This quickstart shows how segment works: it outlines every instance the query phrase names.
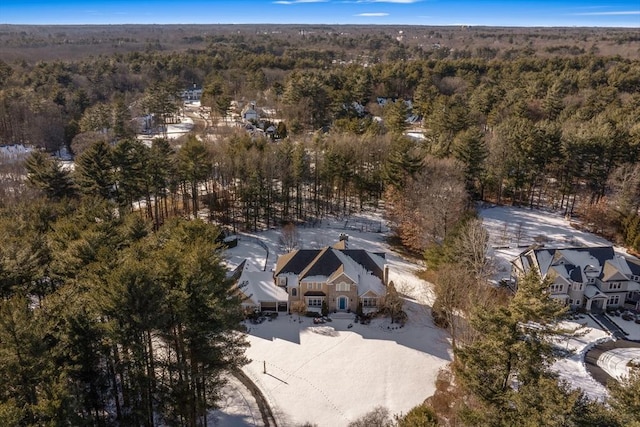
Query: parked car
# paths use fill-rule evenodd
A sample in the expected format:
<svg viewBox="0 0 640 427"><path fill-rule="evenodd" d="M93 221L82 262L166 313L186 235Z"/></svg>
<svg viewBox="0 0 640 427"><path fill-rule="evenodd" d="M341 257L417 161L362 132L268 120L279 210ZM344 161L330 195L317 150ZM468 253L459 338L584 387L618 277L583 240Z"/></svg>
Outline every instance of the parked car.
<svg viewBox="0 0 640 427"><path fill-rule="evenodd" d="M635 320L635 316L636 317L633 313L629 311L625 311L621 316L623 320L632 321L630 320Z"/></svg>

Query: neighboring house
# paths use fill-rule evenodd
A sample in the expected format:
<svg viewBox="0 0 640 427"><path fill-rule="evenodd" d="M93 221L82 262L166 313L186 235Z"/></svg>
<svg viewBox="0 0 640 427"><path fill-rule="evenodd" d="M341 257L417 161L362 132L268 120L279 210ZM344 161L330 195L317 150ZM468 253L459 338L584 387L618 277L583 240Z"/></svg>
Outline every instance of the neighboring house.
<svg viewBox="0 0 640 427"><path fill-rule="evenodd" d="M251 102L253 103L248 104L245 108L244 107L241 113L241 117L243 121L255 121L259 120L259 115L256 108L255 103Z"/></svg>
<svg viewBox="0 0 640 427"><path fill-rule="evenodd" d="M550 287L551 297L562 301L573 309L583 309L587 311L603 311L610 307L623 307L627 304L635 305L635 309L640 309L640 260L632 257L617 254L612 247L584 247L586 248L530 249L520 254L512 263L512 277L516 280L535 267L543 278L551 277L552 283Z"/></svg>
<svg viewBox="0 0 640 427"><path fill-rule="evenodd" d="M276 285L287 292L290 308L304 307L306 311L321 311L324 302L330 312L343 311L357 311L358 305L362 304L363 312L376 311L383 303L388 283L388 269L384 253L374 253L363 250L347 249L345 240L333 246L320 249L305 249L295 250L278 258L274 275Z"/></svg>
<svg viewBox="0 0 640 427"><path fill-rule="evenodd" d="M202 88L196 87L198 86L194 83L192 88L185 89L181 91L180 96L183 101L197 101L201 99L203 91Z"/></svg>
<svg viewBox="0 0 640 427"><path fill-rule="evenodd" d="M274 311L287 312L289 309L287 292L283 289L274 285L273 276L272 272L267 272L259 270L243 261L232 273L231 277L234 281L242 298L242 307L247 312L256 310L261 311Z"/></svg>

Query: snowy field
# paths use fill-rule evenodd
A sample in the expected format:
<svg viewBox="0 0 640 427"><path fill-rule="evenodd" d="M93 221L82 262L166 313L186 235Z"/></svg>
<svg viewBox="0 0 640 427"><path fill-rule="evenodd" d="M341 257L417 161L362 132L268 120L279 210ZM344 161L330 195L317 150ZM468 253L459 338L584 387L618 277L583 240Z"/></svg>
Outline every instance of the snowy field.
<svg viewBox="0 0 640 427"><path fill-rule="evenodd" d="M565 217L557 213L543 210L534 210L504 206L496 206L483 209L480 212L484 227L488 230L490 237L491 254L494 258L497 270L496 281L510 278L510 262L529 246L536 243L544 243L546 247L610 246L612 243L598 236L573 228Z"/></svg>
<svg viewBox="0 0 640 427"><path fill-rule="evenodd" d="M194 125L193 119L189 117L184 116L180 118L181 122L173 124L167 124L166 138L170 140L176 139L181 137L187 134L193 129ZM137 139L142 141L150 147L154 139L164 137L162 133L152 135L147 135L141 134L137 136Z"/></svg>
<svg viewBox="0 0 640 427"><path fill-rule="evenodd" d="M246 354L252 361L243 370L264 393L272 408L280 426L294 426L308 421L321 426L343 426L379 405L385 406L393 413L405 413L435 392L435 378L439 370L451 360L450 345L446 332L434 326L430 314L431 294L427 283L417 278L414 273L422 267L391 252L384 240L386 226L379 216L372 215L339 220L323 221L312 228L298 227L301 248L318 248L333 244L339 240L340 233L348 233L348 247L386 253L390 268L390 277L400 292L406 295L405 309L410 319L402 329L383 319L375 319L368 325L353 323L353 315L334 315L334 320L321 326L312 324L311 319L282 313L276 320L256 325L248 324L250 347ZM239 246L227 251L226 257L231 268L246 259L259 268L264 269L268 248L267 270L274 268L277 256L286 252L278 243L280 233L274 229L260 233L240 235Z"/></svg>

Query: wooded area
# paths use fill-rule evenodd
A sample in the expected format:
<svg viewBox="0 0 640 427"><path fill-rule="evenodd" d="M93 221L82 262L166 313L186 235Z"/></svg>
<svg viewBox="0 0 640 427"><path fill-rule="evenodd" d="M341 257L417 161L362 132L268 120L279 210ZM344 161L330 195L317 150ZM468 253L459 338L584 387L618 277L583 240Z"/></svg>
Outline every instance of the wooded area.
<svg viewBox="0 0 640 427"><path fill-rule="evenodd" d="M458 361L454 371L465 390L463 411L448 419L467 425L511 425L532 415L509 382L516 374L534 399L566 403L567 425L590 425L575 412L593 404L549 382L543 330L524 345L519 324L553 318L546 306L525 314L522 300L507 301L481 316L450 284L485 285L484 253L473 252L485 241L473 218L473 202L484 201L561 210L568 216L579 215L586 226L640 251L640 37L625 29L541 29L326 27L169 26L57 27L0 26L0 146L21 145L37 148L23 162L0 158L0 239L0 384L0 425L54 425L62 419L73 425L156 425L159 421L179 425L205 425L206 412L216 404L220 372L243 365L239 304L230 290L215 242L221 231L258 230L290 223L304 224L373 207L383 209L400 245L413 255L425 256L431 268L443 323L450 327ZM161 135L148 144L136 138L139 117L152 116L160 127L184 111L178 92L195 84L203 88L202 104L211 108L211 115L188 135L173 141ZM278 139L250 134L242 128L209 125L225 121L232 102L256 102L277 112L267 122L278 126ZM500 354L487 354L481 335L508 342ZM50 155L65 147L75 155L73 169ZM487 372L490 389L460 366ZM471 319L456 330L456 310L468 312ZM511 364L522 349L529 363ZM550 422L551 416L543 411L535 421ZM496 372L483 365L495 360ZM605 409L594 405L591 416ZM459 349L456 340L470 344Z"/></svg>

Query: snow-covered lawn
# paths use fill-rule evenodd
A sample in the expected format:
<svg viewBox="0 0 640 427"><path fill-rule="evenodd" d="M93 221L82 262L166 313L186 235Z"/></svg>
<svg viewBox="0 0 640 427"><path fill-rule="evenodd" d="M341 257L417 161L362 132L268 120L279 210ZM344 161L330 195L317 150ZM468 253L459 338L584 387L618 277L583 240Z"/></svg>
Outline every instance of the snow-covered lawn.
<svg viewBox="0 0 640 427"><path fill-rule="evenodd" d="M336 220L325 220L311 227L298 227L300 248L319 248L336 243L341 233L348 233L348 247L386 253L390 268L390 278L407 298L405 308L409 315L409 321L403 329L391 329L388 320L377 319L368 325L353 323L352 318L337 318L323 325L315 325L308 319L282 313L277 319L257 325L248 324L250 346L246 355L253 360L243 369L263 392L273 408L280 425L289 426L309 422L322 426L342 426L379 405L385 406L393 413L406 412L432 394L437 371L450 361L450 345L447 334L433 325L429 308L433 299L429 285L414 274L423 267L419 261L405 259L390 249L384 239L388 229L379 215L365 215ZM563 216L550 212L507 207L491 207L480 212L484 225L490 231L492 251L498 270L497 279L509 277L511 260L532 243L544 241L547 246L595 246L612 244L594 235L573 228ZM580 388L591 398L602 399L607 395L606 389L589 375L584 364L584 354L596 343L610 339L610 335L586 315L575 322L567 322L567 326L584 327L580 336L561 340L558 345L574 352L572 356L559 360L553 367L563 379ZM245 259L259 268L273 269L278 255L286 252L279 242L280 231L274 229L263 232L239 235L239 246L225 251L228 266L233 268ZM640 339L640 325L613 317L633 339ZM624 362L612 362L617 368L624 367Z"/></svg>
<svg viewBox="0 0 640 427"><path fill-rule="evenodd" d="M435 391L435 379L439 369L449 362L449 345L446 334L432 325L428 311L417 302L409 300L404 304L410 320L402 329L384 319L375 319L368 325L354 323L352 318L337 318L323 325L314 325L310 319L302 317L300 323L297 315L282 315L275 320L257 325L250 324L249 339L251 346L246 353L253 361L243 369L264 393L271 404L280 426L292 426L307 422L323 426L343 426L379 405L387 407L394 413L405 413Z"/></svg>
<svg viewBox="0 0 640 427"><path fill-rule="evenodd" d="M413 274L422 267L414 261L407 260L390 250L384 239L387 229L384 222L378 215L352 217L344 220L325 220L312 227L298 227L301 248L319 248L336 243L341 233L348 233L348 247L386 253L390 269L390 277L400 292L406 295L405 310L410 318L403 328L390 324L388 319L375 319L368 325L353 323L353 315L334 315L334 321L321 325L314 325L311 319L283 313L275 320L257 325L249 324L248 339L251 345L246 354L252 361L243 370L257 385L268 399L281 426L293 426L307 421L322 426L343 426L377 406L385 406L393 413L406 412L434 393L436 375L450 360L450 344L446 332L434 326L431 319L429 304L432 298L428 284ZM277 230L240 235L238 247L226 250L226 259L231 268L246 259L259 268L264 269L268 247L267 270L274 268L277 256L286 252L278 243L280 234Z"/></svg>
<svg viewBox="0 0 640 427"><path fill-rule="evenodd" d="M168 124L167 123L166 138L170 140L176 139L188 133L193 129L194 125L193 119L189 117L184 116L180 118L180 123ZM146 144L150 146L152 143L153 139L158 138L164 137L165 136L161 133L153 135L145 135L141 134L136 137L142 141Z"/></svg>
<svg viewBox="0 0 640 427"><path fill-rule="evenodd" d="M490 236L491 255L495 258L497 273L497 280L510 278L510 262L529 246L535 243L543 243L547 246L556 247L608 246L613 244L601 237L573 228L565 217L555 212L503 206L496 206L483 209L479 213Z"/></svg>

